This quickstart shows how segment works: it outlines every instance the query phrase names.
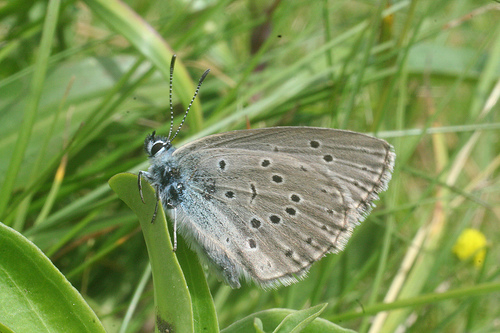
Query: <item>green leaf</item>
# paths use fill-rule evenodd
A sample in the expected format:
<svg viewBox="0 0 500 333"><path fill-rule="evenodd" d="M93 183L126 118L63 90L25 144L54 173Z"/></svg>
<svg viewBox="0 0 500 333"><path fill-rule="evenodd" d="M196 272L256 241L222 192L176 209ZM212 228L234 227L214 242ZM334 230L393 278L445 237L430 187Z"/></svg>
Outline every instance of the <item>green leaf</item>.
<svg viewBox="0 0 500 333"><path fill-rule="evenodd" d="M160 331L193 332L193 314L191 304L191 298L183 274L172 247L163 210L159 207L155 222L151 223L156 201L156 196L154 190L146 181L142 181L142 188L145 204L141 201L138 189L136 175L123 173L114 176L109 180L109 184L113 191L132 209L139 219L146 244L152 268L156 314L156 329Z"/></svg>
<svg viewBox="0 0 500 333"><path fill-rule="evenodd" d="M263 324L260 318L256 317L253 322L255 331L255 333L265 333L263 329Z"/></svg>
<svg viewBox="0 0 500 333"><path fill-rule="evenodd" d="M255 333L256 329L255 324L256 317L261 321L263 329L262 330L266 332L272 331L277 332L294 332L313 333L317 332L346 333L351 333L355 331L343 328L322 318L317 318L327 305L322 304L308 309L302 310L278 309L271 309L255 313L244 318L232 324L221 331L223 333Z"/></svg>
<svg viewBox="0 0 500 333"><path fill-rule="evenodd" d="M274 333L297 333L302 331L306 327L323 312L327 305L328 304L321 304L314 307L297 311L287 316L279 325L275 330Z"/></svg>
<svg viewBox="0 0 500 333"><path fill-rule="evenodd" d="M158 214L155 221L151 223L156 201L155 192L148 182L142 181L142 191L146 205L141 201L137 183L137 175L123 173L114 176L109 181L110 186L117 194L138 216L146 243L151 264L154 284L155 303L157 311L157 325L159 330L172 329L177 332L199 332L203 331L218 332L218 324L214 305L208 287L203 270L196 256L182 239L178 238L178 250L174 253L167 226L164 212L160 203L158 207ZM183 264L181 269L179 261ZM186 279L183 270L186 274Z"/></svg>
<svg viewBox="0 0 500 333"><path fill-rule="evenodd" d="M190 250L183 238L179 236L178 241L178 245L176 253L177 258L180 264L186 280L191 297L193 312L194 324L195 332L219 332L218 321L214 302L210 292L205 274L197 256L192 250Z"/></svg>
<svg viewBox="0 0 500 333"><path fill-rule="evenodd" d="M106 332L95 314L78 292L43 253L30 241L16 231L0 223L0 332L10 332L4 326L15 332Z"/></svg>

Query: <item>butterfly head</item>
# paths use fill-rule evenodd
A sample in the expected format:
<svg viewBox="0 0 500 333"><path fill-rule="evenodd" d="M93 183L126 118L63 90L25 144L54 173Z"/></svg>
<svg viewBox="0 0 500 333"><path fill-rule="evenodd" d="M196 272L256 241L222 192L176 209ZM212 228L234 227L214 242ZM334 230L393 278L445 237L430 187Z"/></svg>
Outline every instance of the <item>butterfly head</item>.
<svg viewBox="0 0 500 333"><path fill-rule="evenodd" d="M162 155L171 149L172 147L171 141L168 138L160 136L156 136L154 131L153 133L147 136L145 140L144 145L146 152L150 158L156 158Z"/></svg>

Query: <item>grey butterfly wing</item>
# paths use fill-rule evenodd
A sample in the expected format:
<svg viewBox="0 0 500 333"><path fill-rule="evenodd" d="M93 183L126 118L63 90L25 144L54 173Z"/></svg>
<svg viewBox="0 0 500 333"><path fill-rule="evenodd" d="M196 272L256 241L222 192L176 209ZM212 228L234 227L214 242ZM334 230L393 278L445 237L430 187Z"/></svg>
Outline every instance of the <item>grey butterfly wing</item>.
<svg viewBox="0 0 500 333"><path fill-rule="evenodd" d="M384 190L389 180L394 160L393 148L384 141L353 132L307 127L282 127L229 132L202 138L178 149L173 155L182 166L188 165L193 166L187 182L189 199L183 202L185 232L200 244L199 252L218 268L221 275L233 286L239 286L238 276L243 275L265 286L290 283L307 271L311 264L327 253L342 250L353 228L369 209L378 192Z"/></svg>

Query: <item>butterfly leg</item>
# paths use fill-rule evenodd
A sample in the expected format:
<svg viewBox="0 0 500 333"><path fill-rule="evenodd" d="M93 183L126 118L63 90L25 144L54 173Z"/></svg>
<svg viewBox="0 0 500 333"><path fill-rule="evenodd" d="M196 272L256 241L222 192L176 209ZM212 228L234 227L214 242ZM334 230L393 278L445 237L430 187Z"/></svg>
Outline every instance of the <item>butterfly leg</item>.
<svg viewBox="0 0 500 333"><path fill-rule="evenodd" d="M157 186L155 186L156 198L155 207L152 218L151 223L154 223L155 220L157 215L159 202L160 198L159 197L159 187Z"/></svg>
<svg viewBox="0 0 500 333"><path fill-rule="evenodd" d="M147 172L141 171L139 171L138 174L138 187L141 200L145 205L145 202L143 197L142 188L141 179L143 174L147 179Z"/></svg>
<svg viewBox="0 0 500 333"><path fill-rule="evenodd" d="M177 211L174 207L173 212L174 210L173 234L174 239L173 250L175 252L177 248Z"/></svg>
<svg viewBox="0 0 500 333"><path fill-rule="evenodd" d="M141 180L142 176L149 180L150 176L148 172L140 171L138 173L138 184L139 192L141 199L141 200L145 205L145 202L142 191L142 185ZM159 187L155 185L156 198L156 202L155 207L152 218L151 223L154 223L155 220L157 215L158 209L158 203L160 199L159 196Z"/></svg>

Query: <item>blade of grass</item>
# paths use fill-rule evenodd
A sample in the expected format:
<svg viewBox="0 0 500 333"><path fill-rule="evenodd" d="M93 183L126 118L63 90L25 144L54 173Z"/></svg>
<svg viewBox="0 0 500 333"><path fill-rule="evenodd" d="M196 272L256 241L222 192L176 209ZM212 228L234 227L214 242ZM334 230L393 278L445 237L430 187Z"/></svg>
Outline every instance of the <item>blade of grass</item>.
<svg viewBox="0 0 500 333"><path fill-rule="evenodd" d="M170 76L170 60L174 52L171 48L153 28L148 23L129 8L125 3L115 0L85 0L85 3L107 24L119 34L123 36L140 52L150 61L155 65L162 74L167 82ZM192 94L195 90L195 85L182 61L177 61L174 76L174 80L179 88L177 94L182 102L187 106L191 100ZM199 100L195 100L191 108L192 115L189 120L191 125L195 131L200 130L203 125L203 116Z"/></svg>
<svg viewBox="0 0 500 333"><path fill-rule="evenodd" d="M371 306L364 307L357 310L329 316L327 316L327 319L333 322L343 322L376 314L381 312L407 308L407 307L414 308L417 306L425 306L439 302L456 299L476 297L500 292L500 282L496 281L468 287L460 288L440 293L429 293L405 299L397 300L391 303L378 303Z"/></svg>
<svg viewBox="0 0 500 333"><path fill-rule="evenodd" d="M5 180L0 191L0 217L3 217L6 208L10 200L16 178L31 136L32 129L34 125L45 77L47 70L47 66L51 51L57 25L57 19L61 3L60 0L49 0L47 8L47 12L44 24L40 46L36 60L36 65L34 75L31 83L30 92L28 96L28 101L23 120L10 163L6 175Z"/></svg>

